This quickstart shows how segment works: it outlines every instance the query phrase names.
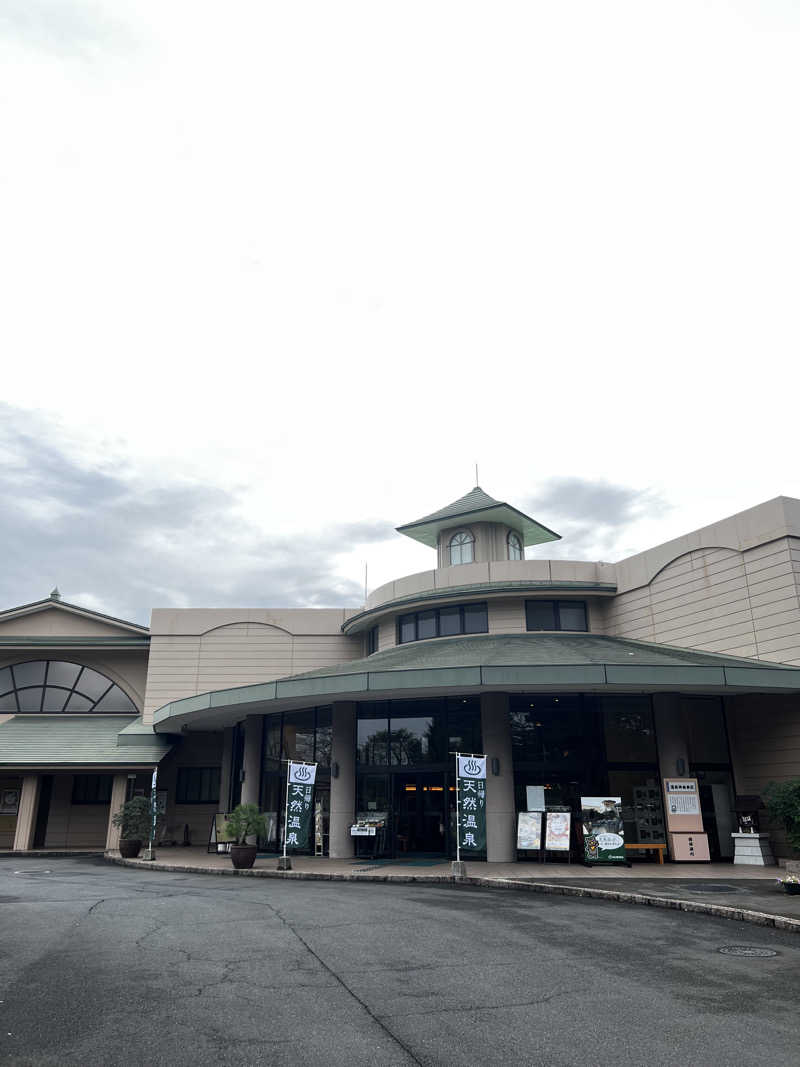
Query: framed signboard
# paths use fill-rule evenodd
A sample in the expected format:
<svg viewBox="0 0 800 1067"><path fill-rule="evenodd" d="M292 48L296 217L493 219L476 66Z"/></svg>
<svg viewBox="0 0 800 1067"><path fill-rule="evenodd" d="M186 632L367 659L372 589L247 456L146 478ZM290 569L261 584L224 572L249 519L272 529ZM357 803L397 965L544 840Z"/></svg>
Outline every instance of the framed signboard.
<svg viewBox="0 0 800 1067"><path fill-rule="evenodd" d="M546 851L570 851L571 812L547 811L546 816L546 824L545 847Z"/></svg>
<svg viewBox="0 0 800 1067"><path fill-rule="evenodd" d="M581 797L581 815L584 843L584 863L627 863L624 846L624 832L621 797L595 797Z"/></svg>
<svg viewBox="0 0 800 1067"><path fill-rule="evenodd" d="M664 778L663 783L667 830L671 832L703 832L703 827L698 780L694 778Z"/></svg>
<svg viewBox="0 0 800 1067"><path fill-rule="evenodd" d="M541 850L542 838L541 834L542 822L542 813L538 811L518 812L517 845L517 849L537 851Z"/></svg>
<svg viewBox="0 0 800 1067"><path fill-rule="evenodd" d="M226 813L217 813L212 818L209 836L208 853L226 853L230 851L230 845L235 841L233 837L226 835L224 828L227 818Z"/></svg>
<svg viewBox="0 0 800 1067"><path fill-rule="evenodd" d="M0 793L0 814L16 814L19 806L20 793L20 789L3 789Z"/></svg>

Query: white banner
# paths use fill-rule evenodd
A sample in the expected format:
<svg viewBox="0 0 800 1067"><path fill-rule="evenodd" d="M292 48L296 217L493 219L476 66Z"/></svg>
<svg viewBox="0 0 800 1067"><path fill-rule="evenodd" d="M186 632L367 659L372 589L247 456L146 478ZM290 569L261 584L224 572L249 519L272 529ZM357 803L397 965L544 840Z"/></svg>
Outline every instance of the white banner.
<svg viewBox="0 0 800 1067"><path fill-rule="evenodd" d="M457 773L459 778L474 779L486 779L486 756L465 756L459 755L457 758L458 762Z"/></svg>
<svg viewBox="0 0 800 1067"><path fill-rule="evenodd" d="M317 764L296 763L289 761L289 782L293 784L308 785L313 785L315 782Z"/></svg>

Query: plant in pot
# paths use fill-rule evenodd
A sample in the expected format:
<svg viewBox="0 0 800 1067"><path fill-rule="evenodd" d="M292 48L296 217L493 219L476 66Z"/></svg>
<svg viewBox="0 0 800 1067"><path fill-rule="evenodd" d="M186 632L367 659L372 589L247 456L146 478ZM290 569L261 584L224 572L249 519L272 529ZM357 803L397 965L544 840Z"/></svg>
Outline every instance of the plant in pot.
<svg viewBox="0 0 800 1067"><path fill-rule="evenodd" d="M144 841L149 840L151 824L151 808L149 799L142 797L135 797L124 803L112 818L113 825L120 828L121 833L119 847L121 856L125 858L135 858L138 854Z"/></svg>
<svg viewBox="0 0 800 1067"><path fill-rule="evenodd" d="M225 835L233 841L230 851L232 865L237 869L252 869L257 853L257 844L247 844L247 837L267 835L267 823L266 816L262 814L256 804L239 804L228 816L223 828Z"/></svg>
<svg viewBox="0 0 800 1067"><path fill-rule="evenodd" d="M800 852L800 777L787 781L778 783L772 782L765 788L762 795L767 810L771 818L783 825L788 843L795 851ZM777 879L786 893L800 894L800 879L795 875Z"/></svg>

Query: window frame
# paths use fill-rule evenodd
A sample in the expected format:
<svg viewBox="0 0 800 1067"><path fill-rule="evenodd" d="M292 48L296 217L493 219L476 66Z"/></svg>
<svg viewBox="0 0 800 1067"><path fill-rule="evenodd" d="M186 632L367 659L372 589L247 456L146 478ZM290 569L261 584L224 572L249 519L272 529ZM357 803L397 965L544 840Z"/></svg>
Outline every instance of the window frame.
<svg viewBox="0 0 800 1067"><path fill-rule="evenodd" d="M459 529L448 539L448 557L450 566L466 565L475 562L475 537L469 529ZM459 559L457 562L453 560L453 551L454 547L458 548L460 555L466 545L470 545L470 560ZM456 546L455 543L457 538L461 539Z"/></svg>
<svg viewBox="0 0 800 1067"><path fill-rule="evenodd" d="M379 625L375 625L367 630L365 644L366 642L366 655L370 656L379 651Z"/></svg>
<svg viewBox="0 0 800 1067"><path fill-rule="evenodd" d="M589 615L586 600L560 600L545 598L527 598L524 605L525 609L526 632L559 632L585 633L589 632ZM552 630L544 627L534 627L530 626L529 608L532 604L536 605L547 604L552 605L554 626ZM584 627L580 629L565 628L561 626L560 609L562 604L575 605L583 605Z"/></svg>
<svg viewBox="0 0 800 1067"><path fill-rule="evenodd" d="M488 601L480 601L461 604L447 605L443 608L423 608L415 612L404 613L397 616L396 625L396 645L402 645L412 643L421 640L434 640L442 637L467 636L489 632L488 619ZM486 622L485 629L466 631L465 626L465 611L469 609L482 609L485 614ZM459 629L457 633L442 634L440 623L442 609L451 613L458 609ZM419 630L418 619L420 615L430 616L431 612L435 614L435 634L430 637L419 637ZM403 626L411 625L407 620L413 620L413 630L414 636L405 640L402 637Z"/></svg>
<svg viewBox="0 0 800 1067"><path fill-rule="evenodd" d="M507 553L507 557L509 561L517 561L524 560L524 547L521 536L514 530L510 530L506 537ZM511 551L512 538L516 543L516 545L520 555L512 556Z"/></svg>

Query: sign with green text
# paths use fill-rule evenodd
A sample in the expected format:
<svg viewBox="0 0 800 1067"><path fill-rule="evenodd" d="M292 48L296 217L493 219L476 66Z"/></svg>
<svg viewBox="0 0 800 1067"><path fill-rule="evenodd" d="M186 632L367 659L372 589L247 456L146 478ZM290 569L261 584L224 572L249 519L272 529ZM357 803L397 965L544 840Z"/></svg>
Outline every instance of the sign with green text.
<svg viewBox="0 0 800 1067"><path fill-rule="evenodd" d="M285 849L306 850L310 848L313 808L313 793L317 764L297 763L290 760L288 766L287 797L285 828Z"/></svg>
<svg viewBox="0 0 800 1067"><path fill-rule="evenodd" d="M459 851L479 852L486 850L486 755L457 755L457 811Z"/></svg>

